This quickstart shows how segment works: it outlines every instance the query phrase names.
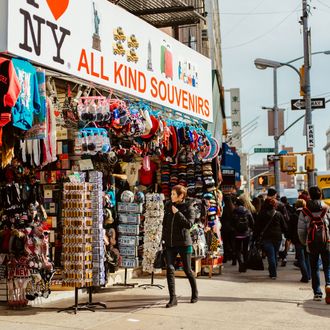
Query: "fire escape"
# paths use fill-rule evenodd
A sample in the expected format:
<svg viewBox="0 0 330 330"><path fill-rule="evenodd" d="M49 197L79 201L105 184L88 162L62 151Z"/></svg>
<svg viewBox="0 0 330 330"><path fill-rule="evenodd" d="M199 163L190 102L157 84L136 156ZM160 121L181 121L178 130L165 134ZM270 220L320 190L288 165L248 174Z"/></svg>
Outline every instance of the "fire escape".
<svg viewBox="0 0 330 330"><path fill-rule="evenodd" d="M170 27L175 27L187 25L192 25L200 23L201 21L205 21L205 16L206 16L204 0L138 0L112 0L111 2L122 7L129 12L139 17L157 28Z"/></svg>

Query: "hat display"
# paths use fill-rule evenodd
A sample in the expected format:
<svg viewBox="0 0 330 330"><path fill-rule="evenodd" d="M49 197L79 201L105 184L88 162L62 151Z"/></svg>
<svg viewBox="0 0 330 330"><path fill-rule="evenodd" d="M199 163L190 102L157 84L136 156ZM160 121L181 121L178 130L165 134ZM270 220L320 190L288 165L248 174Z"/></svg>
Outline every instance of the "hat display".
<svg viewBox="0 0 330 330"><path fill-rule="evenodd" d="M210 145L211 143L211 148L210 152L208 156L209 159L214 159L219 153L219 145L216 139L212 137L209 139Z"/></svg>
<svg viewBox="0 0 330 330"><path fill-rule="evenodd" d="M128 190L126 190L122 192L121 197L121 201L127 203L133 203L134 201L134 193Z"/></svg>
<svg viewBox="0 0 330 330"><path fill-rule="evenodd" d="M146 140L151 138L155 135L159 128L159 124L160 126L158 119L152 115L150 117L152 124L152 126L149 132L150 133L145 134L140 136L141 138Z"/></svg>

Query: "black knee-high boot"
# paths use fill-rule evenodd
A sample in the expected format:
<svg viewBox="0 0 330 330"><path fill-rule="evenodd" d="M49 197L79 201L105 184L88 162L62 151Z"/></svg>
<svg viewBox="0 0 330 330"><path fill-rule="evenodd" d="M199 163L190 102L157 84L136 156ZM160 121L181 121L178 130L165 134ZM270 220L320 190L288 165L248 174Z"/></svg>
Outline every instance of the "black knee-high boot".
<svg viewBox="0 0 330 330"><path fill-rule="evenodd" d="M174 269L168 268L167 269L167 281L170 298L170 301L167 303L166 308L169 308L177 305L177 300L175 292L175 278Z"/></svg>

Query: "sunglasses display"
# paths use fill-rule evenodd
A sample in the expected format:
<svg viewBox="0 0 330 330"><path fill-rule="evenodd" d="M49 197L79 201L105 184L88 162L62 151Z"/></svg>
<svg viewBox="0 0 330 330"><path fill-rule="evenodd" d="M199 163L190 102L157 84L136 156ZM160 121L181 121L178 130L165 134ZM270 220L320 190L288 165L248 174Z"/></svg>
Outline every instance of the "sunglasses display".
<svg viewBox="0 0 330 330"><path fill-rule="evenodd" d="M80 130L76 134L75 140L74 151L76 155L95 155L99 153L107 153L111 151L111 147L110 140L107 130L103 128L99 128L93 127L95 128L84 128Z"/></svg>
<svg viewBox="0 0 330 330"><path fill-rule="evenodd" d="M111 119L110 106L109 101L105 97L99 96L91 96L89 97L81 97L78 104L77 109L78 115L80 120L84 122L107 122Z"/></svg>

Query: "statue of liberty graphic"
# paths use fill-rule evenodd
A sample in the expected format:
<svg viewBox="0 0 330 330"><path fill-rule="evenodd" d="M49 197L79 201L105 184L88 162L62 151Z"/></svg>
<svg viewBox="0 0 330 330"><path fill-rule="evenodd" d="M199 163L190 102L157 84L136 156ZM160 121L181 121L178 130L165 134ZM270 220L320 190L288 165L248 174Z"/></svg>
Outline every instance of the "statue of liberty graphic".
<svg viewBox="0 0 330 330"><path fill-rule="evenodd" d="M93 18L94 24L93 43L93 49L100 51L101 51L101 47L100 30L100 25L101 21L97 10L95 4L95 2L93 2Z"/></svg>

